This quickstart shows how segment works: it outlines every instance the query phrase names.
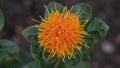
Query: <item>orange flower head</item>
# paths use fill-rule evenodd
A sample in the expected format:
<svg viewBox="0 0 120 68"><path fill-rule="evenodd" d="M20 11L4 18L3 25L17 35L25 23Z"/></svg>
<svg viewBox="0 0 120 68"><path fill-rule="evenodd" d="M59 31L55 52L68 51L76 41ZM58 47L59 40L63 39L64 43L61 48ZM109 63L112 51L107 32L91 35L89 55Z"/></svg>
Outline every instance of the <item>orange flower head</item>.
<svg viewBox="0 0 120 68"><path fill-rule="evenodd" d="M76 50L80 51L82 47L82 45L84 41L84 37L83 35L85 32L84 25L83 27L77 15L77 14L72 13L68 10L65 12L61 12L58 10L55 11L50 13L49 13L47 18L43 19L42 20L40 24L38 29L39 29L38 37L39 43L40 45L38 46L43 47L44 51L48 52L49 53L49 57L48 57L49 59L54 57L55 56L59 57L57 58L62 58L63 60L67 57L69 59L70 59L75 56L75 50Z"/></svg>

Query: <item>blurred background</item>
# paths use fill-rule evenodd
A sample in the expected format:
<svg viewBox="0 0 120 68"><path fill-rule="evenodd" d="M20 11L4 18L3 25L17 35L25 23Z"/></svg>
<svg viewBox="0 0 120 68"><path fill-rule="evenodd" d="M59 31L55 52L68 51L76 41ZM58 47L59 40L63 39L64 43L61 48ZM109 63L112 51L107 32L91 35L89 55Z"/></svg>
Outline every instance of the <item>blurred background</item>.
<svg viewBox="0 0 120 68"><path fill-rule="evenodd" d="M25 50L29 51L29 44L21 34L22 30L26 27L35 24L37 24L31 20L33 18L39 20L40 20L39 16L43 16L44 14L44 5L52 1L55 1L60 3L70 8L71 6L81 2L88 3L90 5L91 5L93 11L93 15L98 17L102 19L108 24L110 28L108 33L104 40L101 42L95 45L94 49L90 52L91 62L90 60L91 68L120 68L120 0L0 0L0 7L2 10L5 16L5 26L1 33L0 34L0 38L4 39L8 39L13 41L17 43L19 46L21 48Z"/></svg>

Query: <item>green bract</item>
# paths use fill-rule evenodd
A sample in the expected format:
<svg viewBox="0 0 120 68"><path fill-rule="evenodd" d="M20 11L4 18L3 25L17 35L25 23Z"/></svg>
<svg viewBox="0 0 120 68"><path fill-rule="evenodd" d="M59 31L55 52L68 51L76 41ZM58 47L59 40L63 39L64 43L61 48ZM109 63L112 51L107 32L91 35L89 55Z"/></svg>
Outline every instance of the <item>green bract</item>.
<svg viewBox="0 0 120 68"><path fill-rule="evenodd" d="M80 22L86 26L85 28L88 33L89 34L85 36L85 44L83 48L82 47L81 52L75 51L76 58L72 58L71 60L67 59L65 59L65 62L61 62L61 60L56 58L56 57L53 58L49 60L47 60L47 58L49 54L45 52L43 52L43 48L41 47L39 47L38 38L37 40L38 29L34 26L27 27L22 33L25 38L31 43L31 53L33 57L35 60L35 62L32 62L23 67L24 68L31 68L29 67L34 68L34 67L39 68L89 68L89 63L87 63L90 59L89 54L88 56L89 51L93 48L93 45L101 41L105 36L109 28L105 23L105 22L100 19L96 17L93 17L92 14L92 10L90 6L88 4L84 3L80 3L76 5L71 9L72 14L73 13L75 13L79 16ZM58 10L62 11L64 8L64 6L58 3L54 2L50 2L46 7L45 5L45 12L44 17L46 18L48 15L48 10L49 12ZM32 64L33 66L33 67L31 66ZM58 65L57 66L57 67L54 66Z"/></svg>
<svg viewBox="0 0 120 68"><path fill-rule="evenodd" d="M92 18L88 24L87 25L87 30L90 34L90 36L91 34L94 39L96 44L97 43L100 42L105 36L109 28L108 25L104 24L106 23L100 19L96 17L92 17Z"/></svg>
<svg viewBox="0 0 120 68"><path fill-rule="evenodd" d="M65 7L64 6L56 2L50 2L49 4L48 2L47 8L45 5L45 10L46 8L45 12L44 17L47 17L48 16L48 12L46 11L50 11L51 12L52 11L61 10Z"/></svg>
<svg viewBox="0 0 120 68"><path fill-rule="evenodd" d="M92 10L90 6L88 4L84 3L79 3L81 4L78 4L72 7L74 8L71 10L71 12L76 13L77 13L81 21L82 20L90 20L92 16Z"/></svg>

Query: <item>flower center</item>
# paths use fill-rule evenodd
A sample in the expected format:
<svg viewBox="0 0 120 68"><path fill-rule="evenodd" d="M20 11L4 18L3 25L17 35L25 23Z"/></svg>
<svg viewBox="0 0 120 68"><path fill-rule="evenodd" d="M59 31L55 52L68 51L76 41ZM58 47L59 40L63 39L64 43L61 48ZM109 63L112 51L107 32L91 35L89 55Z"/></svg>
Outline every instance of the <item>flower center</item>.
<svg viewBox="0 0 120 68"><path fill-rule="evenodd" d="M56 34L57 36L61 36L69 33L68 32L68 31L58 26L58 30L55 31L57 31Z"/></svg>

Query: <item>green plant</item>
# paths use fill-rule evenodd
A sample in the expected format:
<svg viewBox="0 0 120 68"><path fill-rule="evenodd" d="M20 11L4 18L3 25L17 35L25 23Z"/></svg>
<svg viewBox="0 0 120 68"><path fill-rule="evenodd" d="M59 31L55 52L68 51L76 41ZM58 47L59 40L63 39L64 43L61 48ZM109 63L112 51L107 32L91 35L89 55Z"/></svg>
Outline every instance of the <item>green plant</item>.
<svg viewBox="0 0 120 68"><path fill-rule="evenodd" d="M49 19L49 15L51 12L51 17L52 17L52 12L54 16L54 11L56 14L56 18L57 16L57 10L59 14L59 10L61 14L64 13L64 14L67 13L68 9L60 4L55 2L52 2L50 3L46 6L45 5L46 10L45 11L44 18L40 18L42 19L42 22L41 21L39 26L39 24L38 24L34 26L27 27L22 33L25 38L31 43L31 53L33 57L35 60L35 61L30 63L23 67L24 68L29 68L33 66L34 68L36 65L36 68L90 68L90 66L88 62L90 59L89 54L88 54L90 50L95 46L93 45L101 41L105 36L109 28L102 20L96 17L92 16L92 11L91 7L87 4L85 3L81 3L74 6L70 9L70 12L74 14L77 14L79 18L81 24L84 25L85 29L85 31L88 33L82 36L84 36L84 42L85 42L81 50L79 51L75 50L75 56L77 57L73 58L70 59L66 58L63 59L58 57L59 54L55 56L48 60L48 58L50 54L49 50L48 52L44 51L45 46L42 46L40 43L43 41L40 41L43 36L41 37L39 36L38 38L39 33L41 36L40 31L43 32L41 31L48 28L41 25L41 23L48 23L50 22L48 21L52 18ZM54 18L51 19L55 20L57 23L58 17L57 20ZM34 21L38 22L40 21L35 20ZM53 24L53 30L55 26ZM46 36L49 34L45 35ZM52 27L51 28L52 30Z"/></svg>

